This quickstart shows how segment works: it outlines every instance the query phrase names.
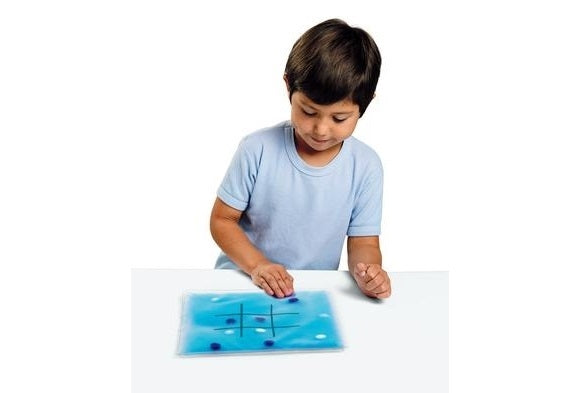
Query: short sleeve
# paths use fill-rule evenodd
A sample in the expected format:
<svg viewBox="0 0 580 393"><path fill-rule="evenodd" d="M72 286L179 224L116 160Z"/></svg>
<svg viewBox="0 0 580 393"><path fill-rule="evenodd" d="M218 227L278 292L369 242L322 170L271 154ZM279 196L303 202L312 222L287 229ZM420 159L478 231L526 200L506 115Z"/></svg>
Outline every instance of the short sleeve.
<svg viewBox="0 0 580 393"><path fill-rule="evenodd" d="M238 210L243 211L247 208L253 190L259 167L259 149L252 145L248 139L244 138L240 143L234 155L222 182L217 191L217 196L226 204Z"/></svg>
<svg viewBox="0 0 580 393"><path fill-rule="evenodd" d="M348 236L378 236L381 232L382 209L383 189L383 169L378 157L361 183L361 186L356 195L353 209L347 233Z"/></svg>

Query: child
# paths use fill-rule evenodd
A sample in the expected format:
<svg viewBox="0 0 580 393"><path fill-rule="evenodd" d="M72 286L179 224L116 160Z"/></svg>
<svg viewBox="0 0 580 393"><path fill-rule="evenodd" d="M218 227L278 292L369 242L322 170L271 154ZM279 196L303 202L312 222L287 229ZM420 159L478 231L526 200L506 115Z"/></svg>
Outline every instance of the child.
<svg viewBox="0 0 580 393"><path fill-rule="evenodd" d="M333 19L321 23L307 30L293 46L286 65L284 77L291 105L291 120L259 130L245 137L240 143L227 172L218 190L210 221L211 234L222 251L215 268L237 268L249 275L254 283L271 296L282 297L293 294L293 279L287 270L315 269L320 270L338 269L344 240L346 235L349 271L362 292L369 297L385 298L391 295L389 274L381 268L382 260L379 242L382 208L383 173L380 158L372 149L352 136L358 120L364 113L374 95L380 72L381 56L372 38L363 30L351 27L341 20Z"/></svg>

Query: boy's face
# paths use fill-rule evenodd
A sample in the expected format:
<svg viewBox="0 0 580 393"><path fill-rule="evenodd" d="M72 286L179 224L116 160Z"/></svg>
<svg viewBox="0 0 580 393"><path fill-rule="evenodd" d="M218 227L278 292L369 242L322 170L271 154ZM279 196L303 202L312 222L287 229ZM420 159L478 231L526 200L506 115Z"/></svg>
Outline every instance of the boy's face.
<svg viewBox="0 0 580 393"><path fill-rule="evenodd" d="M350 100L344 100L328 105L320 105L313 102L303 93L297 91L292 94L291 101L291 120L294 126L297 139L297 148L309 154L315 154L323 152L331 152L340 150L341 144L344 140L351 136L355 129L359 116L359 106Z"/></svg>

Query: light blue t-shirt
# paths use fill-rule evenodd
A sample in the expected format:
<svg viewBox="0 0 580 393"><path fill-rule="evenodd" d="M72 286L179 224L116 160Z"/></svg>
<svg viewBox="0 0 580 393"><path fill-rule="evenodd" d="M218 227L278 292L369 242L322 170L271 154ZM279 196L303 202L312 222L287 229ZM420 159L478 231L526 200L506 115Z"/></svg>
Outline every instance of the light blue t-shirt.
<svg viewBox="0 0 580 393"><path fill-rule="evenodd" d="M330 163L323 167L310 166L300 158L295 147L293 126L288 121L251 133L241 141L217 193L218 197L226 204L243 212L239 223L251 242L270 260L293 270L337 270L346 236L375 236L380 234L382 211L383 171L379 156L368 146L352 136L345 140L339 153ZM216 268L238 268L223 252L216 262Z"/></svg>

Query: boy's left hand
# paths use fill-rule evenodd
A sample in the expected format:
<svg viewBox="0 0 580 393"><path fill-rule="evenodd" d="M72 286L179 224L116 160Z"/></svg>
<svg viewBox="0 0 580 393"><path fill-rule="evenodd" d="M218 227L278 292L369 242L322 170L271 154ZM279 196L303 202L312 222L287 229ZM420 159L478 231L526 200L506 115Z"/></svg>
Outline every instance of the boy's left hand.
<svg viewBox="0 0 580 393"><path fill-rule="evenodd" d="M379 264L369 264L359 263L355 266L354 277L356 282L362 292L369 297L380 298L388 298L391 294L391 288L390 279L386 271L385 272Z"/></svg>

